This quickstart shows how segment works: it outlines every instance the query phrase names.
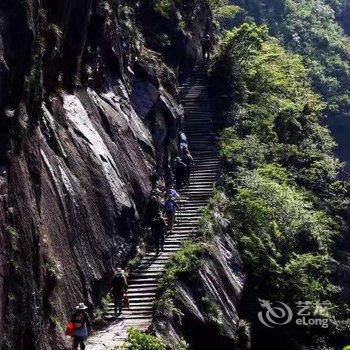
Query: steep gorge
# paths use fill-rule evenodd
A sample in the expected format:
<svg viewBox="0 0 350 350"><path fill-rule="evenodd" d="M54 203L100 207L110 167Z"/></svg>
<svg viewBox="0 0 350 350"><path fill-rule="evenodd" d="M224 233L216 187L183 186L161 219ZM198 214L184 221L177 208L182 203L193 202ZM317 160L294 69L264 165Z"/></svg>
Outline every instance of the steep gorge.
<svg viewBox="0 0 350 350"><path fill-rule="evenodd" d="M0 3L0 204L0 329L2 349L48 349L65 348L62 327L76 303L83 299L96 304L105 293L112 269L124 264L136 248L138 240L142 233L142 221L150 190L158 177L161 182L169 181L169 161L177 152L179 131L183 112L177 101L176 75L166 65L159 54L146 48L151 38L142 28L150 28L146 21L158 14L148 8L150 2L92 0L86 1L79 0L58 2L29 0L5 1ZM200 35L209 29L211 24L210 10L205 2L199 0L180 8L176 6L170 10L185 24L184 28L171 27L177 34L177 41L162 49L165 58L173 50L177 50L170 63L175 67L185 59L194 61L198 53ZM164 31L169 30L165 22Z"/></svg>

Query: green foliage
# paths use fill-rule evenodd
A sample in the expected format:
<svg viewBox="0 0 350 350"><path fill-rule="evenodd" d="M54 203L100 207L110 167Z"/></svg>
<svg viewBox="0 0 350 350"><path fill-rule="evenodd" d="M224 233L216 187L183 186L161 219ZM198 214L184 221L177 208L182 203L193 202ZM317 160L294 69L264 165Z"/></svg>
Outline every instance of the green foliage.
<svg viewBox="0 0 350 350"><path fill-rule="evenodd" d="M182 313L174 306L173 299L176 293L175 282L183 278L187 278L193 281L196 277L196 272L200 266L201 258L206 248L206 244L202 242L198 243L185 243L181 249L175 254L167 265L162 277L159 282L160 292L154 304L155 313L158 318L175 316L180 319ZM193 283L193 287L196 288L196 283Z"/></svg>
<svg viewBox="0 0 350 350"><path fill-rule="evenodd" d="M328 131L318 122L323 106L317 94L313 92L307 79L307 72L300 57L287 52L272 38L268 36L266 27L259 27L255 25L245 24L228 33L222 41L212 69L214 80L226 117L226 124L233 125L223 131L221 141L221 154L235 167L257 168L267 163L279 163L285 167L297 184L309 189L315 202L326 210L343 207L346 202L345 196L347 189L344 183L337 182L337 175L342 166L332 155L334 143Z"/></svg>
<svg viewBox="0 0 350 350"><path fill-rule="evenodd" d="M313 0L291 0L275 1L265 0L261 1L251 0L239 0L235 2L244 9L246 16L252 17L259 23L267 23L270 28L270 32L281 40L285 47L303 55L309 68L309 75L312 79L313 85L325 98L328 112L348 115L350 102L349 94L350 70L349 54L350 50L350 40L344 36L343 31L337 21L335 11L339 11L339 1ZM248 20L243 15L241 21Z"/></svg>
<svg viewBox="0 0 350 350"><path fill-rule="evenodd" d="M182 53L175 49L180 44L179 41L184 34L183 32L186 31L188 23L188 14L186 14L181 0L141 0L140 4L141 4L140 10L142 13L141 19L144 34L146 39L146 46L147 48L162 54L167 62L175 63L180 57Z"/></svg>
<svg viewBox="0 0 350 350"><path fill-rule="evenodd" d="M11 225L7 225L6 228L7 233L12 237L14 238L18 237L18 235L17 231L15 227Z"/></svg>
<svg viewBox="0 0 350 350"><path fill-rule="evenodd" d="M155 12L159 13L162 17L169 18L170 18L173 8L173 4L171 0L155 0L154 3L154 8Z"/></svg>
<svg viewBox="0 0 350 350"><path fill-rule="evenodd" d="M220 7L224 6L228 4L228 1L226 0L206 0L207 4L214 10Z"/></svg>
<svg viewBox="0 0 350 350"><path fill-rule="evenodd" d="M106 324L106 319L105 317L107 313L108 309L108 305L111 301L111 297L109 294L104 298L102 299L98 308L97 307L94 313L94 317L93 324L94 322L94 327L101 328L105 326Z"/></svg>
<svg viewBox="0 0 350 350"><path fill-rule="evenodd" d="M219 305L214 301L208 297L204 295L201 299L201 302L204 309L204 312L209 321L218 324L216 325L221 325L222 323L222 314Z"/></svg>
<svg viewBox="0 0 350 350"><path fill-rule="evenodd" d="M184 275L189 275L195 271L196 271L200 263L200 259L199 259L205 248L205 243L185 243L181 249L173 256L171 260L168 264L161 280L160 281L160 287L165 290L170 288L177 279Z"/></svg>
<svg viewBox="0 0 350 350"><path fill-rule="evenodd" d="M60 280L61 279L63 275L63 271L61 265L58 263L52 260L49 260L44 263L44 267L46 270L49 276L55 280L56 281Z"/></svg>
<svg viewBox="0 0 350 350"><path fill-rule="evenodd" d="M158 339L154 336L147 334L135 329L132 328L128 330L128 337L127 342L126 349L131 350L165 350L165 346L163 342L159 339Z"/></svg>
<svg viewBox="0 0 350 350"><path fill-rule="evenodd" d="M224 4L224 5L217 7L212 10L213 11L214 23L219 31L222 27L223 28L225 29L230 28L231 24L241 10L241 8L235 5Z"/></svg>
<svg viewBox="0 0 350 350"><path fill-rule="evenodd" d="M227 204L228 200L222 191L214 190L214 194L207 205L204 209L199 228L196 233L197 236L205 241L208 241L216 235L221 232L227 227L228 221L225 217L225 213L224 210Z"/></svg>
<svg viewBox="0 0 350 350"><path fill-rule="evenodd" d="M189 349L189 345L186 341L182 339L179 343L175 345L174 350L187 350Z"/></svg>
<svg viewBox="0 0 350 350"><path fill-rule="evenodd" d="M342 166L332 155L334 143L328 131L320 122L324 106L319 97L312 89L308 78L309 74L301 57L284 50L277 40L269 36L267 27L245 23L226 34L223 38L211 69L212 79L220 101L219 107L225 117L221 137L221 153L226 160L228 171L223 178L224 202L220 211L223 215L224 229L237 240L249 276L248 301L256 301L261 295L268 295L270 300L280 300L292 304L298 300L308 300L313 301L330 299L332 303L332 314L339 312L337 289L330 281L329 261L334 251L334 244L342 229L341 212L347 203L348 185L337 179ZM256 308L246 316L253 321L256 316ZM215 222L214 217L209 215L209 221Z"/></svg>

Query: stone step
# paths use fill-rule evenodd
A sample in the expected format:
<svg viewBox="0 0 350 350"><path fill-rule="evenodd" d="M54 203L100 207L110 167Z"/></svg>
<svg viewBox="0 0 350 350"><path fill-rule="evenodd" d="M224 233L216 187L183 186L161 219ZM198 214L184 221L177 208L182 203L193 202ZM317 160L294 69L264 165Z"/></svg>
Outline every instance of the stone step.
<svg viewBox="0 0 350 350"><path fill-rule="evenodd" d="M160 272L164 270L165 263L162 267L162 265L149 265L145 267L140 267L135 270L135 273L141 272L144 273L156 272L160 271Z"/></svg>
<svg viewBox="0 0 350 350"><path fill-rule="evenodd" d="M152 304L142 304L144 305L138 304L130 304L130 308L124 308L124 310L128 310L129 311L133 314L148 312L152 312L154 306L153 302ZM114 314L114 305L107 308L109 314Z"/></svg>
<svg viewBox="0 0 350 350"><path fill-rule="evenodd" d="M214 181L209 185L207 179L204 179L201 181L206 180L205 182L201 182L199 179L198 183L195 179L190 179L190 185L183 188L179 191L179 194L183 197L192 192L195 191L200 192L198 191L205 190L211 190L213 189L215 184Z"/></svg>
<svg viewBox="0 0 350 350"><path fill-rule="evenodd" d="M206 179L200 180L191 179L190 182L190 187L193 188L197 188L198 190L203 189L214 188L215 184L214 179L210 182Z"/></svg>
<svg viewBox="0 0 350 350"><path fill-rule="evenodd" d="M146 256L142 259L142 263L145 263L155 261L166 261L170 258L168 257L164 257L166 256L157 255L159 256L154 257L156 256ZM169 238L169 235L167 235L166 238L166 240L168 236Z"/></svg>
<svg viewBox="0 0 350 350"><path fill-rule="evenodd" d="M143 313L145 314L137 315L125 315L124 318L126 322L129 320L136 320L141 319L149 321L147 322L152 322L152 313Z"/></svg>
<svg viewBox="0 0 350 350"><path fill-rule="evenodd" d="M151 301L149 302L142 302L138 303L130 302L130 306L133 308L140 307L153 307L154 303L155 302L151 302Z"/></svg>
<svg viewBox="0 0 350 350"><path fill-rule="evenodd" d="M191 213L181 212L182 213L178 213L178 220L183 223L186 223L191 219L190 221L198 220L199 221L202 217L202 213L195 214ZM197 216L192 216L195 215Z"/></svg>
<svg viewBox="0 0 350 350"><path fill-rule="evenodd" d="M128 310L131 310L132 314L134 314L148 312L152 313L153 311L153 305L149 306L137 306L135 307L130 305L130 309Z"/></svg>
<svg viewBox="0 0 350 350"><path fill-rule="evenodd" d="M198 165L215 164L213 165L217 166L221 163L221 159L214 159L210 158L206 159L202 159L196 160L194 157L194 161L195 167L194 167L195 169Z"/></svg>
<svg viewBox="0 0 350 350"><path fill-rule="evenodd" d="M151 296L141 296L130 298L129 296L129 300L130 304L138 304L154 302L154 297L153 295Z"/></svg>
<svg viewBox="0 0 350 350"><path fill-rule="evenodd" d="M187 201L188 202L183 204L188 204L193 206L197 206L198 208L206 205L207 203L206 199L207 198L203 199L190 198L190 196L186 196Z"/></svg>
<svg viewBox="0 0 350 350"><path fill-rule="evenodd" d="M195 205L191 205L190 203L179 204L180 210L179 208L178 214L185 213L191 213L196 215L197 214L201 214L203 213L203 209Z"/></svg>
<svg viewBox="0 0 350 350"><path fill-rule="evenodd" d="M146 281L134 280L130 280L128 281L128 285L129 287L140 286L150 287L156 285L157 285L158 281L157 279L153 279L152 281Z"/></svg>
<svg viewBox="0 0 350 350"><path fill-rule="evenodd" d="M126 320L124 321L133 320L143 320L149 322L153 321L152 320L152 314L146 313L148 314L142 315L122 315L121 317L116 315L107 315L106 318L108 320L112 320L110 321L117 319L115 318L120 318ZM131 324L130 325L131 327Z"/></svg>
<svg viewBox="0 0 350 350"><path fill-rule="evenodd" d="M200 219L201 218L203 213L198 211L192 212L194 211L186 210L185 208L181 208L183 209L178 210L177 215L178 218L186 218L186 219L190 217L198 219L198 218Z"/></svg>
<svg viewBox="0 0 350 350"><path fill-rule="evenodd" d="M197 145L195 144L190 146L190 151L192 152L192 156L194 152L211 152L216 151L216 146L215 144L209 145Z"/></svg>
<svg viewBox="0 0 350 350"><path fill-rule="evenodd" d="M214 172L215 172L215 167L221 166L220 165L221 161L210 161L203 163L199 164L195 164L194 168L193 166L193 171L196 172L203 170L207 170L208 168Z"/></svg>
<svg viewBox="0 0 350 350"><path fill-rule="evenodd" d="M144 277L146 276L158 278L161 275L161 271L153 272L155 271L137 271L133 272L133 277Z"/></svg>
<svg viewBox="0 0 350 350"><path fill-rule="evenodd" d="M194 154L194 158L195 162L202 162L209 160L213 160L220 161L223 159L215 153L200 154L200 153L198 154Z"/></svg>
<svg viewBox="0 0 350 350"><path fill-rule="evenodd" d="M135 283L144 283L146 284L157 283L158 279L156 278L139 278L135 279L132 274L132 276L128 279L128 284Z"/></svg>
<svg viewBox="0 0 350 350"><path fill-rule="evenodd" d="M129 286L128 291L128 296L131 293L139 293L141 294L146 293L150 293L157 290L158 288L158 286L157 285L149 287L142 286L140 285L139 287L135 286Z"/></svg>
<svg viewBox="0 0 350 350"><path fill-rule="evenodd" d="M204 181L208 182L213 183L217 176L217 174L212 172L207 172L201 173L203 172L192 171L190 178L191 184L194 183L199 182L199 183Z"/></svg>
<svg viewBox="0 0 350 350"><path fill-rule="evenodd" d="M175 234L176 233L169 234L166 236L165 241L172 239L184 239L191 238L192 236L191 232L187 232L183 233Z"/></svg>
<svg viewBox="0 0 350 350"><path fill-rule="evenodd" d="M190 181L190 188L194 187L197 188L203 187L206 188L213 188L215 185L216 181L216 177L212 177L211 179L207 177L197 177L191 176Z"/></svg>
<svg viewBox="0 0 350 350"><path fill-rule="evenodd" d="M179 191L181 192L185 195L186 191L190 191L194 189L198 189L199 190L203 188L204 189L210 189L214 187L214 179L211 181L210 181L206 179L201 180L201 179L190 178L190 185L185 187ZM181 196L181 193L180 194Z"/></svg>
<svg viewBox="0 0 350 350"><path fill-rule="evenodd" d="M206 174L211 174L212 176L217 175L216 168L220 166L221 162L217 160L217 164L211 164L210 163L211 167L206 166L209 164L207 162L199 163L195 164L195 165L191 170L191 175L194 174L200 173L200 172L204 171ZM209 173L208 172L209 170Z"/></svg>
<svg viewBox="0 0 350 350"><path fill-rule="evenodd" d="M149 254L144 257L141 262L142 264L147 263L149 263L157 261L165 261L169 259L169 257L167 256L162 256L161 254L157 255L156 254L152 255ZM149 253L151 253L150 251ZM152 253L154 253L153 251Z"/></svg>
<svg viewBox="0 0 350 350"><path fill-rule="evenodd" d="M192 240L195 234L197 227L194 229L190 228L192 229L184 229L180 227L178 228L173 228L173 232L172 234L176 235L184 233L191 233L191 237L187 238L188 240Z"/></svg>
<svg viewBox="0 0 350 350"><path fill-rule="evenodd" d="M135 272L150 271L159 271L163 269L161 268L164 268L166 264L166 262L161 262L157 264L156 263L140 265L135 271Z"/></svg>
<svg viewBox="0 0 350 350"><path fill-rule="evenodd" d="M197 183L191 183L193 184L189 187L187 187L179 191L179 194L183 196L187 196L191 193L196 192L200 193L202 191L212 191L214 187L214 183L212 186L205 186L200 183L196 184Z"/></svg>
<svg viewBox="0 0 350 350"><path fill-rule="evenodd" d="M207 180L211 178L214 180L216 177L216 173L215 173L210 169L204 169L206 170L200 169L202 170L197 169L192 172L190 179L190 181L194 181L194 183L197 179L199 181L207 179L205 180Z"/></svg>
<svg viewBox="0 0 350 350"><path fill-rule="evenodd" d="M216 150L214 151L193 151L192 154L195 160L196 159L201 159L205 160L210 157L218 157L218 154L216 154ZM219 158L221 159L220 156Z"/></svg>
<svg viewBox="0 0 350 350"><path fill-rule="evenodd" d="M155 291L153 292L147 292L143 293L135 292L128 292L128 296L131 301L134 298L141 298L139 299L150 297L155 297L156 293Z"/></svg>

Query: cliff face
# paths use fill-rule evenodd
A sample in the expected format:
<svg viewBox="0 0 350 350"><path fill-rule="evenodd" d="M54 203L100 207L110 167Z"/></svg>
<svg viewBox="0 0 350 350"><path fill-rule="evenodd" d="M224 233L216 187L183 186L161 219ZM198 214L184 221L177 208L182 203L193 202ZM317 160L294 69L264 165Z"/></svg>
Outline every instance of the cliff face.
<svg viewBox="0 0 350 350"><path fill-rule="evenodd" d="M247 341L240 334L241 328L238 309L245 282L245 276L240 255L233 240L227 234L219 234L207 245L204 252L200 258L198 270L190 275L177 279L172 290L172 297L169 301L170 307L159 307L156 316L155 333L165 341L167 345L178 344L182 338L194 349L233 349L238 342L245 349Z"/></svg>
<svg viewBox="0 0 350 350"><path fill-rule="evenodd" d="M182 110L177 101L176 77L157 54L144 48L145 38L141 30L146 2L124 2L101 0L39 1L35 0L11 1L3 0L0 4L0 271L0 340L2 349L48 349L63 348L62 327L73 307L82 300L97 302L106 291L108 279L112 269L126 261L135 247L141 232L142 217L156 173L163 182L169 180L169 160L171 154L176 154L178 132L181 127ZM179 32L177 47L192 47L190 54L193 60L198 51L199 35L206 31L210 18L190 24ZM185 16L187 9L178 9L174 4L174 10L188 22ZM191 4L195 9L204 5L200 0ZM177 65L179 58L172 63Z"/></svg>

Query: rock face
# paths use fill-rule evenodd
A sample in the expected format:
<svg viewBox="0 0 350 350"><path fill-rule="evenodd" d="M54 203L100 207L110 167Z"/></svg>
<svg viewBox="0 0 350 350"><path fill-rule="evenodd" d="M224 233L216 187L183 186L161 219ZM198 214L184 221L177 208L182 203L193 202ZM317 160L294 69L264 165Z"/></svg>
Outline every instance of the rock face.
<svg viewBox="0 0 350 350"><path fill-rule="evenodd" d="M163 181L169 181L169 161L172 154L177 152L179 131L181 127L182 110L177 101L176 79L174 73L161 62L161 57L143 47L144 38L142 33L136 30L136 25L146 14L139 10L143 5L133 1L85 0L40 1L34 0L2 0L0 4L0 342L0 349L53 349L64 348L63 327L73 308L80 301L98 302L107 289L108 280L112 269L126 261L135 247L141 232L142 219L155 173ZM188 37L186 44L192 47L192 60L198 54L199 33L206 30L203 23L195 21L196 32L191 33L193 23L179 37ZM194 1L193 7L206 6L200 1ZM184 10L175 9L180 15Z"/></svg>
<svg viewBox="0 0 350 350"><path fill-rule="evenodd" d="M232 239L223 235L218 235L211 243L207 251L201 259L200 266L196 274L189 279L181 279L176 282L173 301L174 308L171 312L159 314L155 326L156 334L165 340L168 345L179 343L182 338L190 344L190 348L209 350L214 348L232 350L239 340L237 331L239 326L238 310L237 310L245 282L245 276L243 272L243 266L240 256Z"/></svg>

